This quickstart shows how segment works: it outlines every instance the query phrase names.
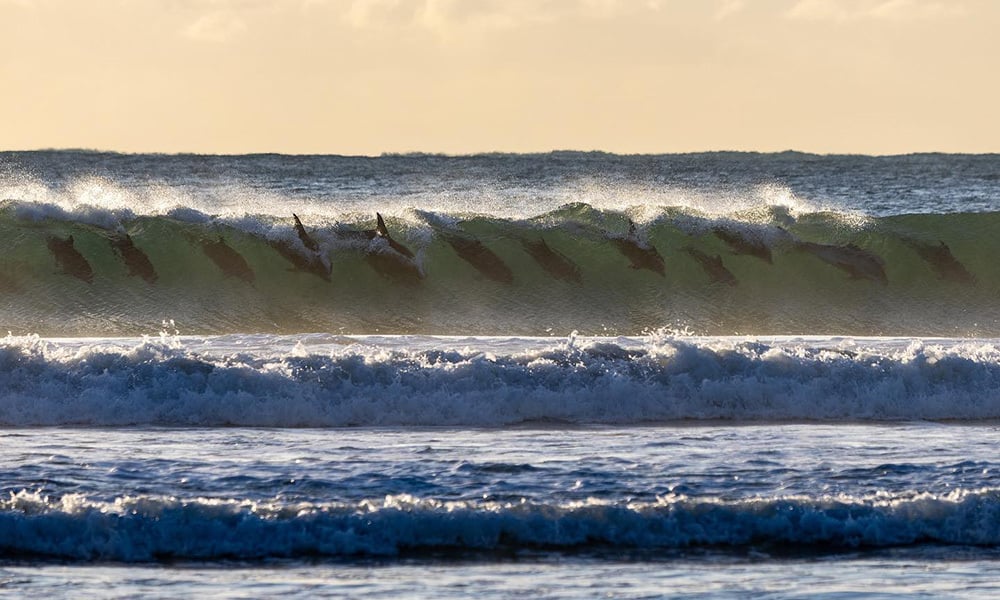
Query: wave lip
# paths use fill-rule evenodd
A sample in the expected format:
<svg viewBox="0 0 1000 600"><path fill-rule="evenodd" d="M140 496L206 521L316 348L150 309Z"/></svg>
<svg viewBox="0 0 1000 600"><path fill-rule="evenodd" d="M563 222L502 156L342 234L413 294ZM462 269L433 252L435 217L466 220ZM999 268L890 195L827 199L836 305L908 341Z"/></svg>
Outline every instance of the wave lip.
<svg viewBox="0 0 1000 600"><path fill-rule="evenodd" d="M70 344L11 337L0 340L0 423L9 426L81 425L244 426L275 427L415 426L499 427L536 422L579 424L637 424L688 420L801 421L1000 420L1000 347L993 343L858 343L664 338L575 339L525 344L520 348L504 348L502 342L470 340L466 347L410 349L406 347L358 344L311 352L299 345L285 353L247 349L213 353L194 343L190 348L175 339L134 341L129 344ZM270 337L258 340L265 349Z"/></svg>
<svg viewBox="0 0 1000 600"><path fill-rule="evenodd" d="M931 544L970 545L992 547L1000 546L1000 493L995 489L956 490L946 495L917 494L907 497L814 497L762 498L737 501L672 497L649 502L614 503L593 500L563 504L472 502L447 502L398 495L356 504L264 503L219 499L180 499L160 497L120 497L110 501L94 501L76 494L51 499L23 490L0 501L0 555L133 562L182 559L197 560L375 556L394 556L431 551L483 552L531 549L578 551L607 549L648 551L692 549L702 547L729 548L797 546L826 551Z"/></svg>

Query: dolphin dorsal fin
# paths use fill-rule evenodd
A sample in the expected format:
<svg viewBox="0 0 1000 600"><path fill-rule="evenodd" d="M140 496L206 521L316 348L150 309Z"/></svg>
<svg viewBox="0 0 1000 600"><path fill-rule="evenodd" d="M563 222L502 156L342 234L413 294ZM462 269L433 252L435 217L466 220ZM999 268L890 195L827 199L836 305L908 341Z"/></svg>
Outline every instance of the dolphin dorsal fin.
<svg viewBox="0 0 1000 600"><path fill-rule="evenodd" d="M627 235L628 239L636 239L637 235L636 224L629 218L629 225Z"/></svg>
<svg viewBox="0 0 1000 600"><path fill-rule="evenodd" d="M382 217L380 213L376 213L377 218L376 235L386 238L390 237L386 226Z"/></svg>

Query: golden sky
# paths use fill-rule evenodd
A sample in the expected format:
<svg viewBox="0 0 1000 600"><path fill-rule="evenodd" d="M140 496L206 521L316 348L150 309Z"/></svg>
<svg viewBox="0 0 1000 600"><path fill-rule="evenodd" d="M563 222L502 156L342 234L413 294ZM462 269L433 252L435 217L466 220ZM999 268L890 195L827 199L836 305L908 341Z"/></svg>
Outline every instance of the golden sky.
<svg viewBox="0 0 1000 600"><path fill-rule="evenodd" d="M0 0L0 149L83 148L124 151L232 153L257 152L364 154L417 151L454 153L567 149L643 153L719 150L797 150L823 153L1000 152L1000 2L991 0Z"/></svg>

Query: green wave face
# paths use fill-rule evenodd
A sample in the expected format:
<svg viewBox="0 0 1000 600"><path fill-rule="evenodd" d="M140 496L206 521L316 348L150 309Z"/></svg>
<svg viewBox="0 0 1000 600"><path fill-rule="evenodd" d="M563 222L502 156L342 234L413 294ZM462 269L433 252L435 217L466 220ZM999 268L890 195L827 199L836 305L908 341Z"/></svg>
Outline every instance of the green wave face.
<svg viewBox="0 0 1000 600"><path fill-rule="evenodd" d="M0 212L0 230L7 251L0 259L0 328L17 333L96 336L145 334L158 331L163 321L173 319L181 333L300 332L545 335L585 334L633 335L668 326L706 335L773 334L1000 336L999 213L906 215L869 219L827 212L792 216L777 208L718 219L683 209L665 209L629 234L626 215L575 203L526 221L411 211L387 220L392 239L416 253L412 262L390 248L388 241L372 234L374 220L329 223L306 229L320 250L312 254L297 236L291 220L246 217L238 221L147 216L123 222L115 232L71 218L24 217L10 204ZM52 249L50 240L66 241L72 235L72 246L93 270L90 283L72 273L73 260ZM222 240L253 274L241 276L205 248ZM155 271L155 277L144 277L119 246L125 233ZM647 262L653 254L662 258L662 274Z"/></svg>

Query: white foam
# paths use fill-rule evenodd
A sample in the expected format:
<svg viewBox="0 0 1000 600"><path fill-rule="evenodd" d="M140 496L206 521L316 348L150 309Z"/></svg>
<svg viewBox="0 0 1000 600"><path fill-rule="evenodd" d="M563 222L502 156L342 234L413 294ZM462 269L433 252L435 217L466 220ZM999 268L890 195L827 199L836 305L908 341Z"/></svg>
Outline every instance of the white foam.
<svg viewBox="0 0 1000 600"><path fill-rule="evenodd" d="M320 503L216 498L179 498L155 496L125 496L99 501L77 493L53 497L22 490L0 500L0 537L5 554L80 560L150 561L166 559L206 560L304 557L394 556L402 553L441 550L474 552L543 547L553 550L645 550L707 547L728 548L793 544L823 551L923 544L950 544L994 546L1000 543L1000 493L995 487L937 494L756 498L735 501L712 498L691 499L672 495L651 501L611 502L594 499L562 503L447 501L403 495L351 503L333 502Z"/></svg>
<svg viewBox="0 0 1000 600"><path fill-rule="evenodd" d="M570 343L547 340L404 338L354 338L350 344L258 335L186 340L168 335L165 339L64 341L9 337L0 342L0 423L9 426L64 425L126 425L308 427L367 426L502 426L533 422L628 424L703 419L742 421L969 420L1000 419L1000 348L995 342L883 341L847 344L842 340L771 340L661 337L576 340Z"/></svg>

